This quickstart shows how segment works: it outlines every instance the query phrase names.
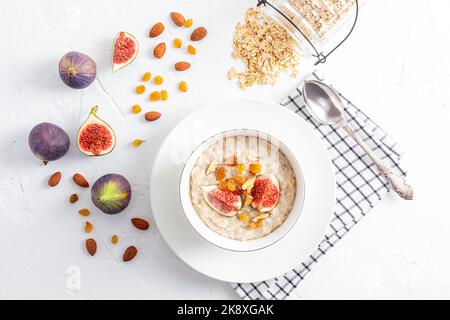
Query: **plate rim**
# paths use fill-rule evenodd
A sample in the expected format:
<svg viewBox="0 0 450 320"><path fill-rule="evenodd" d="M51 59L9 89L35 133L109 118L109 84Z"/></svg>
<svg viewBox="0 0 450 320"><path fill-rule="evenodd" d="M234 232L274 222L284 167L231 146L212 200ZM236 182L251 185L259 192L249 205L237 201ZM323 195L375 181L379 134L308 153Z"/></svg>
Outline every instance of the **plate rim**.
<svg viewBox="0 0 450 320"><path fill-rule="evenodd" d="M278 112L282 112L291 117L296 117L295 113L284 106L273 102L256 99L228 98L224 99L216 99L203 104L192 112L187 115L176 124L165 137L158 150L155 156L150 175L150 201L152 212L157 212L154 207L154 193L151 184L155 180L156 172L155 168L166 144L170 143L169 139L180 126L197 115L203 112L210 112L216 108L213 102L218 102L217 105L222 105L227 102L232 103L244 104L248 103L265 105L269 107L277 109ZM232 279L225 277L213 272L209 272L202 270L194 266L182 256L174 246L171 240L168 240L168 235L161 231L160 221L153 214L155 223L161 235L167 245L181 261L191 268L211 278L222 281L243 283L256 282L267 280L281 275L300 265L303 259L307 258L307 255L298 261L296 265L290 266L283 271L267 277L252 278L247 280L238 278ZM327 155L330 183L334 186L330 189L333 201L330 206L328 216L328 223L321 228L320 237L314 247L317 248L325 233L332 219L336 201L336 179L330 156L323 142L311 126L306 123L305 119L299 117L295 120L303 123L305 129L309 131L315 138L316 142L319 143L322 150ZM263 248L259 250L247 252L234 252L238 254L248 254L260 252L268 248ZM190 232L195 234L196 240L207 241L198 235L196 231L191 228ZM208 242L209 245L214 247L216 246ZM230 250L218 248L221 250L228 251ZM234 129L234 127L230 127L228 130ZM182 214L184 220L187 218ZM313 247L310 253L314 251ZM188 225L190 223L185 221ZM300 223L298 220L296 224Z"/></svg>

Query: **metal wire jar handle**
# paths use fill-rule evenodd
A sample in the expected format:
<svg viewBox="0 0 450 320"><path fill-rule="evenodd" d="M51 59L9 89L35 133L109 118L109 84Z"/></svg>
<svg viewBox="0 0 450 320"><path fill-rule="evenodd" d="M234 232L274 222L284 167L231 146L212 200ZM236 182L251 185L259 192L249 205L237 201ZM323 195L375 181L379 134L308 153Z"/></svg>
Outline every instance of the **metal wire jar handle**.
<svg viewBox="0 0 450 320"><path fill-rule="evenodd" d="M359 7L358 0L355 0L355 5L356 9L355 14L355 18L352 26L348 34L335 47L326 54L319 52L313 44L297 25L288 17L282 12L273 5L267 0L258 0L258 7L262 5L268 5L276 11L286 19L294 28L300 32L300 33L313 49L315 53L313 55L317 60L314 65L316 66L320 63L325 63L327 58L347 40L352 33L356 25L358 18L359 11Z"/></svg>

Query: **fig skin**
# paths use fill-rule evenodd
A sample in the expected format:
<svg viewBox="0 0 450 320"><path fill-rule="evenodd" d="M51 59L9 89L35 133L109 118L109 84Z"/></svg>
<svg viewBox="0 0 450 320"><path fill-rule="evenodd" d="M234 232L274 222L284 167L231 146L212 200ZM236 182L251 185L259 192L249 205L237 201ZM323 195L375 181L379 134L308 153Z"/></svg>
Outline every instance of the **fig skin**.
<svg viewBox="0 0 450 320"><path fill-rule="evenodd" d="M54 161L59 159L67 153L70 147L70 140L68 134L63 129L56 125L48 122L44 122L37 125L30 131L28 139L30 149L37 159L41 160L46 164L50 161Z"/></svg>
<svg viewBox="0 0 450 320"><path fill-rule="evenodd" d="M95 206L103 212L112 215L120 213L128 206L131 199L132 189L131 191L131 186L126 178L119 174L106 174L95 181L91 189L91 198Z"/></svg>
<svg viewBox="0 0 450 320"><path fill-rule="evenodd" d="M96 77L96 64L94 60L87 55L74 51L72 51L65 54L61 59L59 63L59 74L62 81L68 86L75 89L83 89L87 87L92 84Z"/></svg>

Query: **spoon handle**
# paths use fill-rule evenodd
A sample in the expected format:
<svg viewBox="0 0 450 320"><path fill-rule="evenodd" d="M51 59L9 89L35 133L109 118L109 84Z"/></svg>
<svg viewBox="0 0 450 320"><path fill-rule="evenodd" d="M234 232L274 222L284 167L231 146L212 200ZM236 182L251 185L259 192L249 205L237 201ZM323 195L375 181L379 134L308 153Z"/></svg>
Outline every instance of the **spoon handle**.
<svg viewBox="0 0 450 320"><path fill-rule="evenodd" d="M344 119L339 122L341 128L345 130L361 147L375 163L379 170L385 177L388 181L393 190L402 198L406 200L412 200L414 193L412 187L406 183L406 180L402 177L392 172L389 166L381 159L375 153L360 137L350 126Z"/></svg>

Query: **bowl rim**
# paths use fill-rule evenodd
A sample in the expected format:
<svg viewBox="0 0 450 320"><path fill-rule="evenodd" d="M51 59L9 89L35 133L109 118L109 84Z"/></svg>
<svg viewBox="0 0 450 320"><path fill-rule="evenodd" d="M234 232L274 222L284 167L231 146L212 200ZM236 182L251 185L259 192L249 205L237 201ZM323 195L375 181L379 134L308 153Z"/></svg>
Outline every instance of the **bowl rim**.
<svg viewBox="0 0 450 320"><path fill-rule="evenodd" d="M284 142L270 134L258 129L240 128L234 128L218 132L206 138L193 149L184 161L179 180L178 187L178 195L184 218L195 232L208 242L213 245L219 248L235 252L251 252L263 249L273 245L286 236L298 222L304 207L306 184L302 168L297 158L292 151L288 148ZM215 143L220 136L224 135L233 132L230 136L239 136L239 132L244 135L251 132L261 134L270 139L274 139L279 144L279 148L283 153L288 152L290 157L285 154L294 172L296 180L296 193L293 205L286 219L276 228L262 237L248 240L240 240L228 238L220 234L213 230L198 216L198 212L193 208L193 210L199 218L206 228L223 239L227 242L244 242L257 241L265 238L284 225L291 214L296 211L295 217L288 227L275 237L274 240L266 244L247 249L235 249L216 243L203 234L194 224L191 220L189 215L186 211L184 198L182 192L183 181L186 179L190 188L190 171L187 178L185 178L187 174L187 165L192 159L193 155L208 143ZM190 203L193 207L191 197L189 192L188 198ZM299 181L302 187L299 191ZM195 165L197 158L192 164ZM292 160L296 162L294 166ZM297 192L300 191L300 196ZM297 203L297 209L295 207Z"/></svg>

